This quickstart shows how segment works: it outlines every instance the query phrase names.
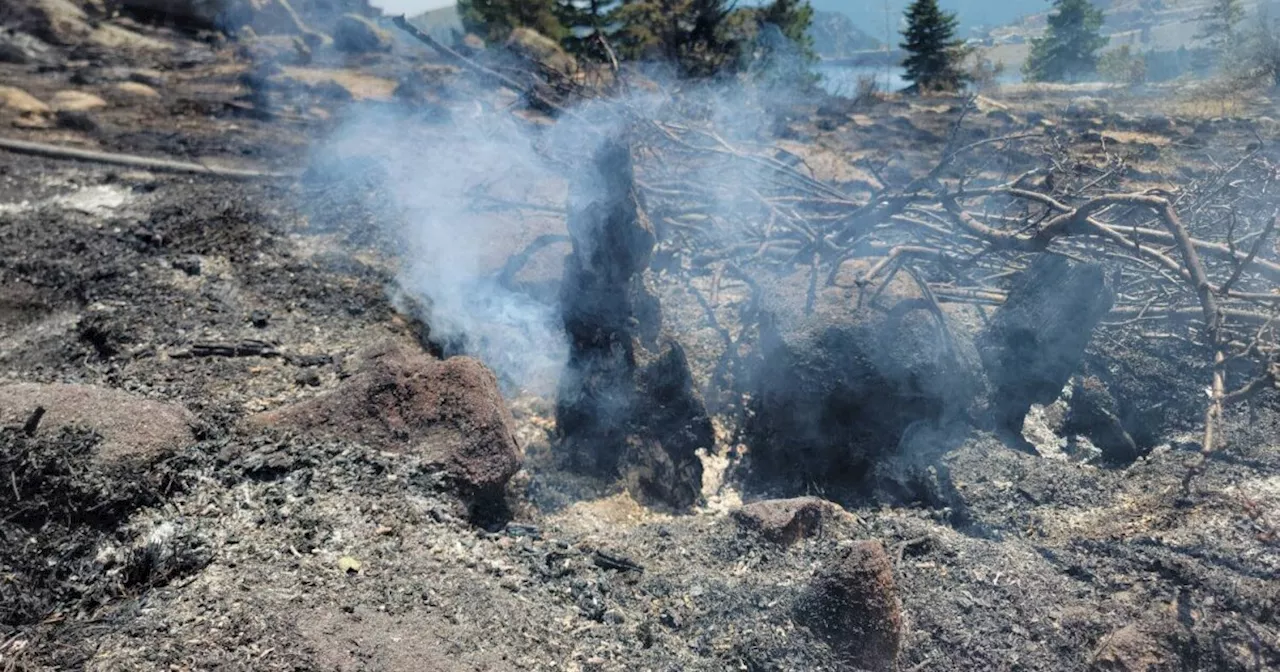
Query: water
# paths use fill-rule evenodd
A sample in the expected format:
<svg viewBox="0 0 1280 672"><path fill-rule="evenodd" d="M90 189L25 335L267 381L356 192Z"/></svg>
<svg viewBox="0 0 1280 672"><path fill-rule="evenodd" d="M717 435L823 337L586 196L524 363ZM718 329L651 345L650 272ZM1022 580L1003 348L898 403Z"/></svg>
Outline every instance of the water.
<svg viewBox="0 0 1280 672"><path fill-rule="evenodd" d="M900 66L840 65L820 64L815 68L821 79L821 84L825 90L834 95L852 97L857 93L859 81L864 78L872 78L878 84L878 90L885 92L895 92L907 88L911 84L904 79L906 70ZM1022 81L1020 72L1016 69L1006 69L995 81L1000 84L1014 84Z"/></svg>
<svg viewBox="0 0 1280 672"><path fill-rule="evenodd" d="M822 81L823 88L833 95L852 97L856 94L860 79L873 78L880 91L897 91L907 87L911 84L904 79L905 69L899 66L854 66L818 65L816 69Z"/></svg>

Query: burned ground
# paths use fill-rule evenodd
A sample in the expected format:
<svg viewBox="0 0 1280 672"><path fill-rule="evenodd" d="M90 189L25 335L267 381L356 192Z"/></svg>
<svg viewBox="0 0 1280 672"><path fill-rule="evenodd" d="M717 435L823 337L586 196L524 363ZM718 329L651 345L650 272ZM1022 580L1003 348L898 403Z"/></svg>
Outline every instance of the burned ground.
<svg viewBox="0 0 1280 672"><path fill-rule="evenodd" d="M422 331L396 301L398 211L383 194L350 176L380 182L376 167L327 176L304 148L331 123L299 106L272 119L246 113L236 54L161 31L180 44L159 103L113 105L95 114L95 129L6 129L6 135L173 157L310 171L300 180L236 182L0 154L0 386L74 384L109 390L190 418L189 436L124 466L99 459L113 425L90 416L67 428L6 419L0 442L0 665L7 669L663 669L834 670L883 666L884 654L858 660L811 615L847 559L882 546L900 606L899 670L1265 670L1280 666L1280 571L1274 526L1280 503L1277 396L1268 391L1227 412L1224 443L1187 499L1181 485L1198 436L1210 360L1192 343L1138 337L1103 320L1078 374L1103 380L1121 417L1139 416L1141 456L1106 465L1063 435L1028 455L980 428L917 417L893 424L899 443L875 447L894 458L861 470L856 484L763 478L733 419L750 409L735 399L724 339L698 299L712 301L718 327L737 329L754 307L749 288L700 267L659 243L651 279L716 422L717 446L703 458L704 496L692 513L674 516L637 505L621 482L568 472L554 444L553 406L547 399L511 399L525 467L508 485L505 516L476 525L462 514L448 472L428 453L397 449L396 428L325 432L251 421L265 413L327 408L360 381L361 352L388 341L414 351ZM929 154L947 140L964 101L922 106L899 100L870 108L798 109L789 121L790 150L853 195L920 174L910 160L880 167L880 156ZM1250 126L1174 119L1160 127L1116 114L1059 126L1061 142L1105 159L1104 134L1127 124L1145 134L1119 187L1142 188L1212 171L1211 156L1256 142ZM746 499L803 494L808 490L843 504L788 547L729 513ZM78 67L50 71L0 64L5 80L41 96L69 87L108 86ZM505 214L517 232L493 255L494 271L538 236L566 234L562 218ZM969 142L1018 129L1035 110L1013 105L969 114ZM565 247L551 245L529 273L554 286ZM1035 158L1011 152L998 159L1014 167Z"/></svg>

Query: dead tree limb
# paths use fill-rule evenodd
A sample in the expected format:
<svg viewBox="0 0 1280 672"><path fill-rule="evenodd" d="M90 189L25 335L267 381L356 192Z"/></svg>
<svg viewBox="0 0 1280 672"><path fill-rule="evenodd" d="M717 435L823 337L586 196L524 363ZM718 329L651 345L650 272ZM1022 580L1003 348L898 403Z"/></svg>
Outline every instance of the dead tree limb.
<svg viewBox="0 0 1280 672"><path fill-rule="evenodd" d="M236 180L267 180L296 178L295 174L214 167L201 164L123 154L96 151L4 138L0 138L0 149L21 154L57 159L74 160L136 168L158 172L205 175Z"/></svg>

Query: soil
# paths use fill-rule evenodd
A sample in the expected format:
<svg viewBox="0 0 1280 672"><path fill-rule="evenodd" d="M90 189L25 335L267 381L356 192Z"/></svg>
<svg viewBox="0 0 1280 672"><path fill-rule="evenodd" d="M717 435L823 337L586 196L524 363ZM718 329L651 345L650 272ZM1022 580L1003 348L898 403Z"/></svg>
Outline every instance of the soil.
<svg viewBox="0 0 1280 672"><path fill-rule="evenodd" d="M451 484L428 453L388 449L387 436L296 431L250 419L342 390L368 346L389 342L418 349L423 326L397 302L396 213L370 185L328 185L308 149L342 117L344 104L307 101L271 115L245 104L241 75L250 67L233 48L156 28L153 35L179 46L171 57L121 57L130 66L161 67L167 76L160 101L113 103L73 130L3 127L5 137L308 174L301 180L234 182L0 153L0 383L90 385L190 420L187 438L124 462L100 459L105 445L120 452L122 404L91 404L29 431L5 414L0 436L0 669L179 670L837 670L856 669L845 645L806 616L816 595L830 593L848 558L883 554L899 599L900 641L878 630L901 670L1266 670L1280 667L1280 449L1280 399L1268 392L1228 413L1226 450L1213 459L1190 499L1180 488L1194 445L1195 416L1162 419L1145 455L1126 467L1106 468L1070 456L1021 453L986 432L918 422L908 427L900 453L937 456L894 466L901 493L743 489L742 456L719 418L717 451L704 456L704 499L691 514L674 515L643 507L619 484L568 473L553 450L552 400L514 394L508 399L525 466L507 486L508 515L477 524L459 513ZM870 110L844 109L821 131L816 110L798 111L789 131L794 148L852 193L867 193L877 179L839 156L918 155L944 140L960 108L889 102ZM1170 401L1163 412L1190 406L1206 378L1199 356L1120 340L1103 328L1087 354L1089 371ZM822 494L842 506L786 546L730 514L746 498ZM658 274L666 322L677 326L700 386L711 380L724 346L693 296ZM59 67L0 65L0 80L45 99L72 84L83 62ZM544 214L517 219L492 252L495 269L541 234L565 232L562 219ZM458 82L451 110L460 115L475 106L473 94L499 110L506 94ZM1212 150L1178 144L1180 170L1207 170ZM246 356L192 355L201 343L257 343ZM975 135L1008 132L1010 112L978 118ZM1213 143L1244 146L1255 136L1221 123ZM748 300L727 287L718 313L727 322ZM526 272L554 285L556 252ZM1190 123L1175 119L1163 136L1181 141L1196 134ZM1179 170L1136 162L1154 184ZM436 119L416 119L426 132L444 132ZM1090 152L1083 128L1065 135Z"/></svg>

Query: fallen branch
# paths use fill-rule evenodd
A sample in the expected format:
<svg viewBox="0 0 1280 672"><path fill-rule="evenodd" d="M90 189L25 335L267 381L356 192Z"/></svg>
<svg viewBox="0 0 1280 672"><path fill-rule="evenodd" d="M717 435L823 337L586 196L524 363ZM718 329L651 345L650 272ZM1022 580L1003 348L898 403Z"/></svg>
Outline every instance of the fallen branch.
<svg viewBox="0 0 1280 672"><path fill-rule="evenodd" d="M0 138L0 149L22 154L57 159L75 160L112 165L124 166L159 172L205 175L236 180L256 180L293 179L296 175L288 173L222 168L199 164L131 155L96 151L4 138Z"/></svg>

